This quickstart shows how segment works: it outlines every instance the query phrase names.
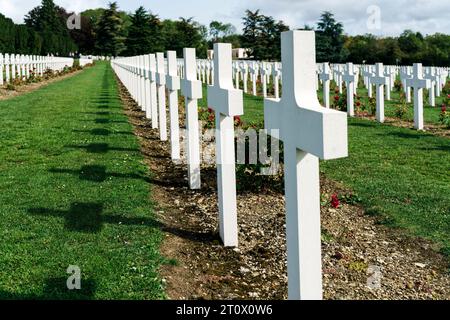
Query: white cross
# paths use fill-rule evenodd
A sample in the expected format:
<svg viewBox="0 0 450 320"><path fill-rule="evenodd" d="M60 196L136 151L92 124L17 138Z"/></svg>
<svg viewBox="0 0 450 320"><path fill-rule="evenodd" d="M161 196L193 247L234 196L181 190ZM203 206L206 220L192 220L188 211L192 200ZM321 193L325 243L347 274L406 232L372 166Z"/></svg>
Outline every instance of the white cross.
<svg viewBox="0 0 450 320"><path fill-rule="evenodd" d="M281 76L281 71L280 71L278 63L274 63L272 74L274 81L274 90L275 98L278 99L280 95L279 94L279 79Z"/></svg>
<svg viewBox="0 0 450 320"><path fill-rule="evenodd" d="M319 74L319 77L321 81L322 79L323 91L323 96L324 104L326 108L330 108L330 82L332 79L332 74L330 70L330 67L328 63L323 63L322 70Z"/></svg>
<svg viewBox="0 0 450 320"><path fill-rule="evenodd" d="M149 64L150 66L149 59L149 55L144 55L143 58L144 85L145 103L145 108L146 118L148 119L152 119L151 111L151 98L150 81L150 77Z"/></svg>
<svg viewBox="0 0 450 320"><path fill-rule="evenodd" d="M353 63L347 63L347 67L343 75L343 79L346 83L347 89L347 112L349 116L354 116L354 94L355 84L357 80L357 76L355 74Z"/></svg>
<svg viewBox="0 0 450 320"><path fill-rule="evenodd" d="M423 71L421 63L415 63L413 66L413 74L411 78L406 80L408 85L414 89L414 128L418 130L423 130L424 125L423 114L423 88L430 88L431 84L429 79L423 79Z"/></svg>
<svg viewBox="0 0 450 320"><path fill-rule="evenodd" d="M315 86L315 31L288 31L281 34L281 42L283 73L283 93L281 99L264 99L264 114L265 128L271 131L279 129L279 137L284 143L285 187L288 269L288 299L322 299L320 204L319 159L333 159L347 156L347 117L345 113L330 109L323 108L318 101Z"/></svg>
<svg viewBox="0 0 450 320"><path fill-rule="evenodd" d="M165 68L164 53L160 52L156 54L156 79L158 95L159 116L159 120L160 140L163 141L167 141L166 105L166 97L165 86L166 84L165 79Z"/></svg>
<svg viewBox="0 0 450 320"><path fill-rule="evenodd" d="M407 66L401 69L400 75L402 83L406 97L406 102L409 103L411 102L411 92L410 88L407 84L406 78L407 79L411 77L410 73L410 68Z"/></svg>
<svg viewBox="0 0 450 320"><path fill-rule="evenodd" d="M150 87L149 89L150 93L151 100L150 101L150 105L152 121L151 120L152 125L152 129L156 129L159 127L158 122L158 107L157 96L156 73L157 70L156 65L156 58L155 54L150 54L148 55L149 65Z"/></svg>
<svg viewBox="0 0 450 320"><path fill-rule="evenodd" d="M373 77L372 66L366 66L364 70L363 71L363 76L365 77L367 89L368 91L368 97L372 98L372 85L371 78Z"/></svg>
<svg viewBox="0 0 450 320"><path fill-rule="evenodd" d="M167 87L169 92L169 103L170 125L171 154L172 160L180 160L179 116L178 109L178 91L180 88L180 79L177 72L177 62L176 51L167 51L168 74L166 78Z"/></svg>
<svg viewBox="0 0 450 320"><path fill-rule="evenodd" d="M198 104L197 100L202 98L202 85L201 81L197 80L196 65L196 54L194 48L184 48L184 59L185 77L181 82L182 87L181 90L185 98L186 112L187 145L188 178L190 189L200 189L201 185L200 170L200 156L199 135L198 112Z"/></svg>
<svg viewBox="0 0 450 320"><path fill-rule="evenodd" d="M376 117L377 121L382 122L380 123L384 122L384 86L388 84L389 79L384 76L384 68L382 63L376 63L376 67L375 72L371 78L371 83L375 84L376 86Z"/></svg>
<svg viewBox="0 0 450 320"><path fill-rule="evenodd" d="M4 54L0 53L0 85L1 87L4 83L3 72L3 63L4 63L3 59L3 55Z"/></svg>
<svg viewBox="0 0 450 320"><path fill-rule="evenodd" d="M208 99L208 105L215 110L216 126L216 153L219 206L219 220L220 234L225 246L237 246L238 242L237 221L236 194L235 159L234 136L234 116L243 115L243 95L242 91L233 88L232 77L232 49L231 44L219 43L214 44L215 86L208 86L207 93Z"/></svg>
<svg viewBox="0 0 450 320"><path fill-rule="evenodd" d="M241 73L243 77L243 89L244 93L247 93L248 89L248 65L244 62L242 62L240 66Z"/></svg>
<svg viewBox="0 0 450 320"><path fill-rule="evenodd" d="M429 105L433 107L435 107L435 90L436 82L435 69L432 67L428 67L424 77L425 79L429 79L430 80L429 97Z"/></svg>
<svg viewBox="0 0 450 320"><path fill-rule="evenodd" d="M250 71L252 75L252 93L255 97L257 94L257 90L256 85L258 73L258 64L255 62L253 62L250 68Z"/></svg>

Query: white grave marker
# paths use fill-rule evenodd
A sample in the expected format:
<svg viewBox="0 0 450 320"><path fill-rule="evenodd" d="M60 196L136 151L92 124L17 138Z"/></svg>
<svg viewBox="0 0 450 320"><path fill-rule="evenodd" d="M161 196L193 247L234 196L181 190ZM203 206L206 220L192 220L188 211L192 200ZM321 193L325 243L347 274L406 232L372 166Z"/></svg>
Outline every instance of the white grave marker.
<svg viewBox="0 0 450 320"><path fill-rule="evenodd" d="M180 79L177 72L177 62L176 51L167 51L168 74L166 78L167 87L169 92L169 103L170 125L171 154L172 160L180 160L180 148L179 125L178 98L178 91L180 88Z"/></svg>
<svg viewBox="0 0 450 320"><path fill-rule="evenodd" d="M288 299L322 299L320 202L319 167L319 159L333 159L347 156L347 114L335 110L323 108L318 101L315 86L315 35L313 31L288 31L281 34L283 73L283 93L281 99L265 99L264 111L265 127L270 130L279 130L279 136L274 138L281 139L284 143L285 186L288 269Z"/></svg>
<svg viewBox="0 0 450 320"><path fill-rule="evenodd" d="M421 63L415 63L413 66L413 74L411 79L407 79L407 84L414 89L414 128L418 130L423 130L424 125L423 114L423 88L430 88L431 84L429 79L423 79L423 71Z"/></svg>
<svg viewBox="0 0 450 320"><path fill-rule="evenodd" d="M214 44L215 86L208 86L207 93L208 99L208 105L215 110L216 126L216 150L219 214L219 220L220 234L225 246L238 246L236 190L234 133L234 116L243 115L243 95L242 91L233 88L232 77L232 49L231 44L218 43Z"/></svg>
<svg viewBox="0 0 450 320"><path fill-rule="evenodd" d="M357 78L355 74L353 63L347 63L347 67L343 75L343 79L346 83L347 91L347 112L349 116L354 116L354 95L355 83L357 80Z"/></svg>
<svg viewBox="0 0 450 320"><path fill-rule="evenodd" d="M375 84L376 86L376 120L382 123L384 122L384 86L388 84L389 79L384 76L384 68L382 63L376 63L376 67L375 72L371 79L371 83Z"/></svg>
<svg viewBox="0 0 450 320"><path fill-rule="evenodd" d="M166 116L167 118L166 111L166 92L165 87L166 83L165 74L165 68L164 53L156 53L156 66L157 70L156 75L156 79L158 95L159 116L159 120L160 140L163 141L167 141L167 129Z"/></svg>
<svg viewBox="0 0 450 320"><path fill-rule="evenodd" d="M326 108L330 108L330 82L332 79L332 74L330 70L330 67L328 63L324 63L323 62L322 71L319 75L320 80L322 80L323 90L323 96L324 104Z"/></svg>
<svg viewBox="0 0 450 320"><path fill-rule="evenodd" d="M196 58L195 49L191 48L184 48L185 78L181 80L182 88L181 87L182 93L185 97L186 112L187 146L188 177L190 189L200 189L201 185L200 170L200 155L199 132L198 109L198 99L202 99L202 85L201 81L197 80L196 71Z"/></svg>

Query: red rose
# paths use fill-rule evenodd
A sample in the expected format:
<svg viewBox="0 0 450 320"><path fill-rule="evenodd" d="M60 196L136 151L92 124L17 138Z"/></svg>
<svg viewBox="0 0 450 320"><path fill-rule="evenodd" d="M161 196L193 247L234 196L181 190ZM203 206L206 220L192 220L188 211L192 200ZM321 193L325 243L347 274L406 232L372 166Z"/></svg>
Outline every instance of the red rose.
<svg viewBox="0 0 450 320"><path fill-rule="evenodd" d="M331 198L331 206L334 208L338 208L340 204L340 202L338 198L337 194L333 194Z"/></svg>
<svg viewBox="0 0 450 320"><path fill-rule="evenodd" d="M337 96L334 96L335 101L337 101L341 98L340 97L336 95Z"/></svg>

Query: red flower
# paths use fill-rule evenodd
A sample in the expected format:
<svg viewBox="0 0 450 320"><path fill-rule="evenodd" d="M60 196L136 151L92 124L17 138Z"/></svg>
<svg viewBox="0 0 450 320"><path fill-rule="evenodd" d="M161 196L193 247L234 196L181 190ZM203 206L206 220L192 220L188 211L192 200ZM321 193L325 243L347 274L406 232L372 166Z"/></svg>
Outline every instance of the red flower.
<svg viewBox="0 0 450 320"><path fill-rule="evenodd" d="M234 118L234 122L236 126L240 125L241 124L241 120L240 116L235 116Z"/></svg>
<svg viewBox="0 0 450 320"><path fill-rule="evenodd" d="M356 104L356 106L359 106L357 107L361 106L361 102L359 101L357 101Z"/></svg>
<svg viewBox="0 0 450 320"><path fill-rule="evenodd" d="M338 198L337 194L333 194L331 198L331 206L334 208L338 208L340 204L340 202Z"/></svg>
<svg viewBox="0 0 450 320"><path fill-rule="evenodd" d="M337 95L335 96L334 97L335 101L339 101L340 97Z"/></svg>
<svg viewBox="0 0 450 320"><path fill-rule="evenodd" d="M210 106L208 109L209 114L210 113L214 113L214 111Z"/></svg>
<svg viewBox="0 0 450 320"><path fill-rule="evenodd" d="M214 121L215 118L214 114L210 114L208 119L210 120L208 121Z"/></svg>
<svg viewBox="0 0 450 320"><path fill-rule="evenodd" d="M446 112L446 105L444 104L442 104L441 108L441 112L444 113Z"/></svg>

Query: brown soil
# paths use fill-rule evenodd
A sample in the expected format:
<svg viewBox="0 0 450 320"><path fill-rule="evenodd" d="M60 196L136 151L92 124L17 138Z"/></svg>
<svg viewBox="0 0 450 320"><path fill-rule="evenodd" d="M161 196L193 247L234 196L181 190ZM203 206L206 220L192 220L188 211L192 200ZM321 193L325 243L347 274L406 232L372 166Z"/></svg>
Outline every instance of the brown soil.
<svg viewBox="0 0 450 320"><path fill-rule="evenodd" d="M165 235L160 252L167 258L177 260L177 265L164 265L159 272L166 285L166 293L170 299L286 299L287 293L284 196L279 191L269 189L262 192L241 189L238 194L239 248L224 248L221 244L217 228L217 199L214 167L202 166L202 189L198 191L188 190L186 166L172 163L170 157L169 142L160 142L158 131L151 129L150 122L135 104L124 87L120 85L121 95L127 114L141 143L141 149L152 175L151 197L155 204L155 211ZM324 298L329 299L450 299L450 276L448 272L448 261L436 252L438 248L427 241L407 236L400 231L380 225L376 218L365 215L361 207L344 203L337 210L327 205L321 207L323 235L322 241ZM321 176L321 188L323 196L329 199L333 193L345 194L350 192L346 188ZM380 288L374 288L367 284L375 267L381 271ZM180 112L180 123L184 124L182 102Z"/></svg>
<svg viewBox="0 0 450 320"><path fill-rule="evenodd" d="M435 135L450 138L450 130L443 125L424 123L424 130L422 131ZM414 121L401 120L396 118L385 117L385 124L403 128L409 128L414 129ZM372 116L361 114L356 117L366 119L376 121L375 116Z"/></svg>

